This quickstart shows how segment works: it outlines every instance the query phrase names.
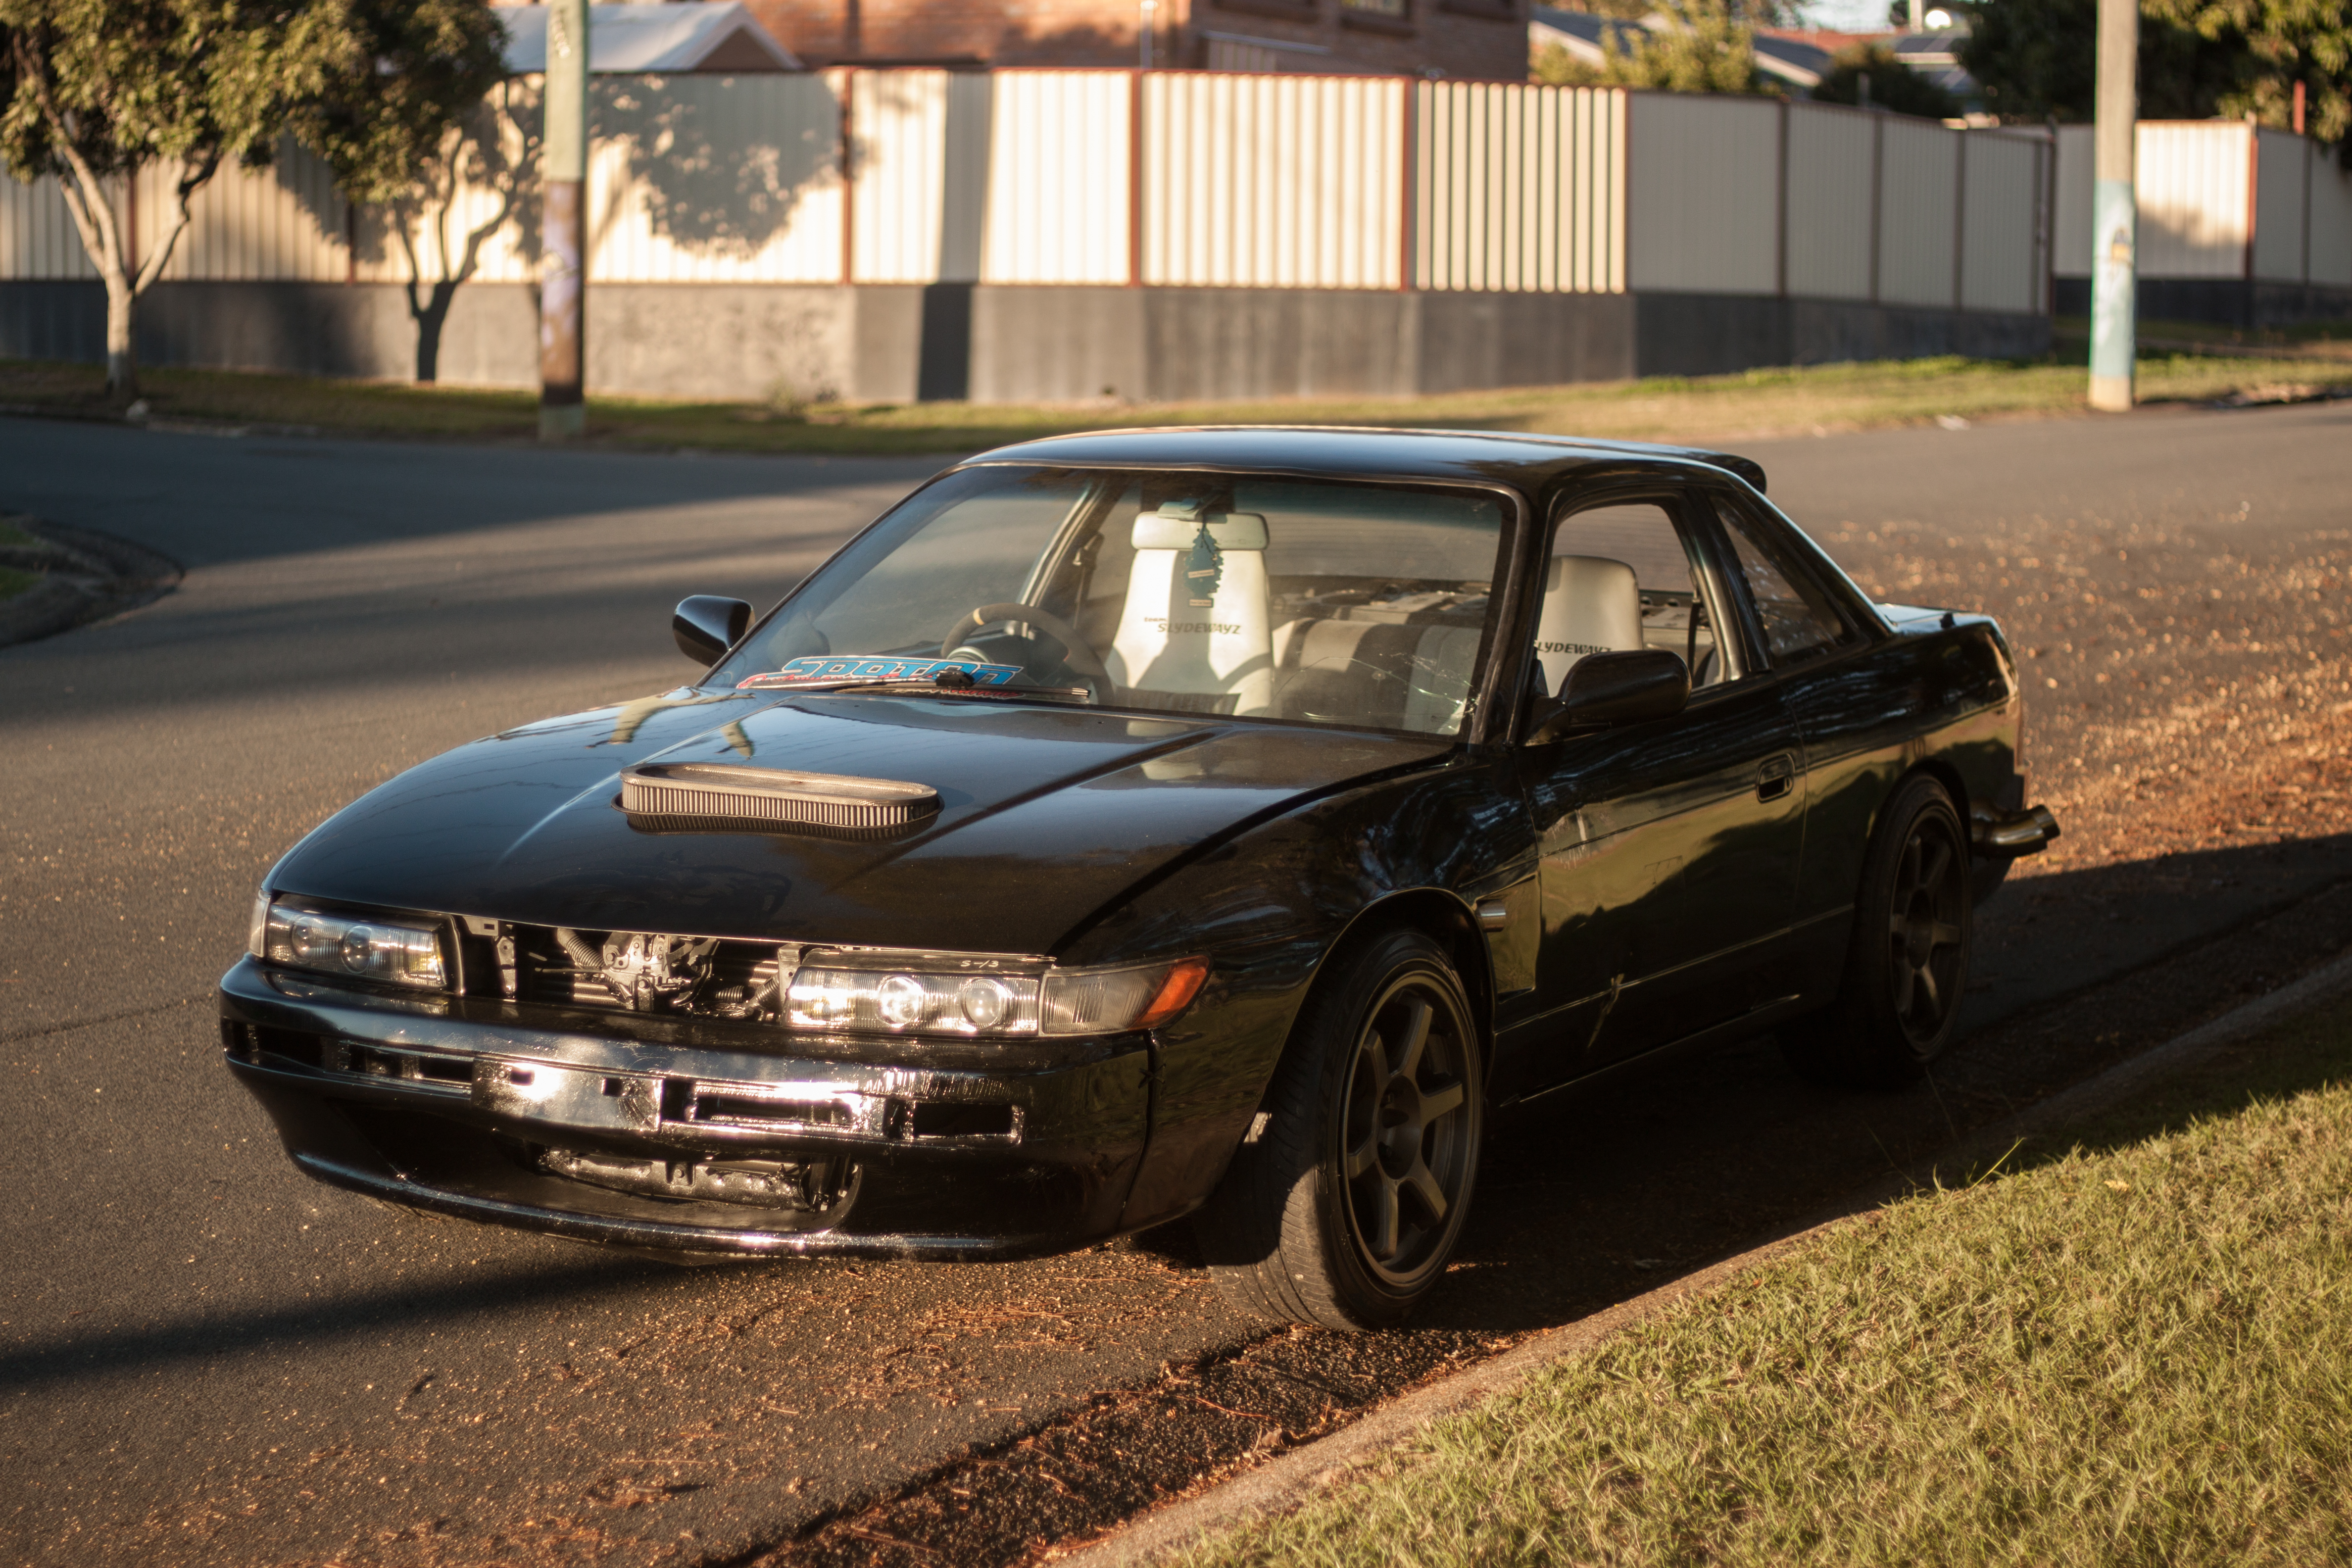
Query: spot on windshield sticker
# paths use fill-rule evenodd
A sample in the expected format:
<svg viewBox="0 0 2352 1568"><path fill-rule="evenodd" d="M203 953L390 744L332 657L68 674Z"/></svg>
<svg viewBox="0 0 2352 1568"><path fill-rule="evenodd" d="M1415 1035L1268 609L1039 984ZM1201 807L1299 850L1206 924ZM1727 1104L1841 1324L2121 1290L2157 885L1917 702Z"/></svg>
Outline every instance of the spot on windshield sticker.
<svg viewBox="0 0 2352 1568"><path fill-rule="evenodd" d="M752 675L739 682L739 689L786 688L820 682L850 681L932 681L941 672L951 669L966 673L976 686L1005 686L1023 671L1017 667L954 659L865 656L809 656L790 660L775 671Z"/></svg>

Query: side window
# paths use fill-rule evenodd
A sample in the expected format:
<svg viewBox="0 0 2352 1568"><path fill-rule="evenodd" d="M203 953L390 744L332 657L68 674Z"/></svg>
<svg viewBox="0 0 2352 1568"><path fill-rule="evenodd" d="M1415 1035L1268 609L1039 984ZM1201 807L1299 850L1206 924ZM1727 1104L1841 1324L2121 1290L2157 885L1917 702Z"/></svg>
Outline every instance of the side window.
<svg viewBox="0 0 2352 1568"><path fill-rule="evenodd" d="M1853 629L1828 595L1780 542L1738 509L1718 504L1717 509L1736 566L1758 614L1770 662L1779 668L1822 656L1852 638Z"/></svg>
<svg viewBox="0 0 2352 1568"><path fill-rule="evenodd" d="M1536 634L1536 649L1547 692L1558 692L1573 665L1590 653L1664 647L1683 657L1691 668L1694 688L1718 683L1728 674L1717 655L1715 625L1692 550L1667 508L1654 501L1595 507L1569 515L1557 528L1546 568Z"/></svg>

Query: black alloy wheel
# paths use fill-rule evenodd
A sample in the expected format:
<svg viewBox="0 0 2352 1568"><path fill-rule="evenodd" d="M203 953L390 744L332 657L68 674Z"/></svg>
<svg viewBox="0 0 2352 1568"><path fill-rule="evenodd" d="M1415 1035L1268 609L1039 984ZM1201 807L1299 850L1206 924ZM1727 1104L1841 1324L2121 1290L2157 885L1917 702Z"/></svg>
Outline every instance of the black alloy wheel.
<svg viewBox="0 0 2352 1568"><path fill-rule="evenodd" d="M1253 1312L1333 1328L1364 1330L1400 1322L1441 1276L1465 1223L1476 1172L1485 1113L1481 1043L1460 981L1441 946L1417 930L1394 930L1377 936L1335 963L1303 1012L1260 1111L1221 1185L1194 1223L1202 1250L1225 1294Z"/></svg>
<svg viewBox="0 0 2352 1568"><path fill-rule="evenodd" d="M1898 1087L1917 1079L1950 1042L1966 990L1972 943L1972 902L1967 836L1948 793L1932 777L1917 775L1905 782L1891 798L1866 855L1854 918L1854 931L1839 998L1827 1012L1790 1026L1780 1038L1784 1054L1801 1073L1817 1081L1879 1088Z"/></svg>
<svg viewBox="0 0 2352 1568"><path fill-rule="evenodd" d="M1951 1022L1964 979L1969 895L1965 872L1966 852L1936 812L1923 812L1914 818L1897 858L1885 941L1894 1014L1913 1049L1937 1048Z"/></svg>

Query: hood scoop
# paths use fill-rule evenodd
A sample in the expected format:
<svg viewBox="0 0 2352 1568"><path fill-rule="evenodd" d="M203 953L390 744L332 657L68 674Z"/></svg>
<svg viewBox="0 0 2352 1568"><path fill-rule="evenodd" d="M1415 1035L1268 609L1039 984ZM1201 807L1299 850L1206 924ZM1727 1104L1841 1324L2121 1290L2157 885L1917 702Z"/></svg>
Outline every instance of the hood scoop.
<svg viewBox="0 0 2352 1568"><path fill-rule="evenodd" d="M937 791L919 784L718 763L646 763L623 771L620 804L634 826L648 832L809 832L829 837L883 837L928 820L940 809Z"/></svg>

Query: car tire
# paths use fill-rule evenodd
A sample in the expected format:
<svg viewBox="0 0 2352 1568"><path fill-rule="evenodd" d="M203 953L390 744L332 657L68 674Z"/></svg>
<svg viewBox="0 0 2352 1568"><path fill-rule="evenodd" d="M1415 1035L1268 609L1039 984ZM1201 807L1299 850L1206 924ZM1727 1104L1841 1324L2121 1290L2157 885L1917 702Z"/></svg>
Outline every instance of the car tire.
<svg viewBox="0 0 2352 1568"><path fill-rule="evenodd" d="M1307 1003L1259 1110L1223 1181L1193 1222L1202 1255L1227 1300L1255 1314L1341 1330L1380 1329L1402 1321L1442 1276L1466 1216L1478 1163L1485 1116L1482 1047L1465 990L1443 947L1417 930L1383 931L1340 958Z"/></svg>
<svg viewBox="0 0 2352 1568"><path fill-rule="evenodd" d="M1966 989L1972 942L1972 901L1967 832L1948 792L1931 777L1915 776L1897 788L1867 851L1856 904L1854 927L1838 1000L1825 1012L1781 1034L1782 1051L1799 1073L1816 1081L1856 1087L1895 1088L1916 1079L1951 1041Z"/></svg>

